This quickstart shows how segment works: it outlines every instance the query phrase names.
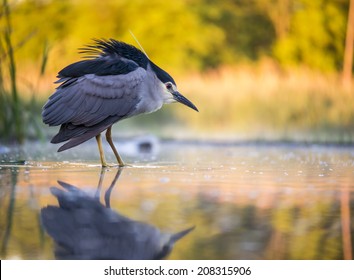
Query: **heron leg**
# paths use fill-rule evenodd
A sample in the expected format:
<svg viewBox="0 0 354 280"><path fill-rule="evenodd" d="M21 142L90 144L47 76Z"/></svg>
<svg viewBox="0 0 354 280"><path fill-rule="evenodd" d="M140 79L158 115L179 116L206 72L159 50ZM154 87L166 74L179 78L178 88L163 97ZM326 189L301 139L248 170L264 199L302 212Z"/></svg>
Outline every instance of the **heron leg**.
<svg viewBox="0 0 354 280"><path fill-rule="evenodd" d="M101 134L98 134L96 137L96 139L98 146L102 167L107 167L108 165L105 159L104 152L102 147Z"/></svg>
<svg viewBox="0 0 354 280"><path fill-rule="evenodd" d="M121 174L123 169L120 167L119 167L114 179L111 184L110 186L105 193L104 199L105 199L106 208L110 208L110 201L111 193L115 185Z"/></svg>
<svg viewBox="0 0 354 280"><path fill-rule="evenodd" d="M126 166L125 165L123 161L117 151L112 140L111 134L111 130L112 126L111 126L107 129L106 134L106 139L114 153L118 162L120 167Z"/></svg>
<svg viewBox="0 0 354 280"><path fill-rule="evenodd" d="M104 167L101 168L101 169L98 185L96 190L95 197L99 202L100 199L100 195L101 191L104 178L105 174L107 169Z"/></svg>

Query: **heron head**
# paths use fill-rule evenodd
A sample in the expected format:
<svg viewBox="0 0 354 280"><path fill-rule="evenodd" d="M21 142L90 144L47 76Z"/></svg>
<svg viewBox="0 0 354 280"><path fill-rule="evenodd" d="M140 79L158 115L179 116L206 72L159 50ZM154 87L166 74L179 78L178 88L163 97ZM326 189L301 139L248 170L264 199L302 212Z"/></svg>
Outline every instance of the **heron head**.
<svg viewBox="0 0 354 280"><path fill-rule="evenodd" d="M177 89L176 83L175 82L173 78L165 71L152 62L150 61L151 68L154 72L159 80L160 80L162 84L164 95L163 94L164 103L172 103L177 102L181 103L194 110L198 112L198 110L196 106L189 100L180 93Z"/></svg>
<svg viewBox="0 0 354 280"><path fill-rule="evenodd" d="M177 102L181 103L194 110L198 112L199 112L196 106L189 100L184 96L177 90L177 86L171 81L167 81L169 82L164 83L164 91L166 95L165 103L170 103Z"/></svg>
<svg viewBox="0 0 354 280"><path fill-rule="evenodd" d="M155 259L160 259L164 258L169 255L173 248L175 243L179 240L181 239L194 229L196 227L192 227L184 230L174 234L163 233L160 239L160 249L157 254L156 253Z"/></svg>

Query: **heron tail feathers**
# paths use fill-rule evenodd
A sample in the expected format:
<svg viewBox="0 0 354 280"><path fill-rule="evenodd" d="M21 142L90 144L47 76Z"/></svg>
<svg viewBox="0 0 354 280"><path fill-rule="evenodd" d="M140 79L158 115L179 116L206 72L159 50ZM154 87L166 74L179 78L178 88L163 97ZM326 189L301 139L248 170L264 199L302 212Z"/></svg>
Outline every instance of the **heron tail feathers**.
<svg viewBox="0 0 354 280"><path fill-rule="evenodd" d="M81 144L94 137L107 128L102 128L104 129L98 129L93 131L89 131L77 137L71 139L66 143L59 148L58 151L59 152L72 148Z"/></svg>
<svg viewBox="0 0 354 280"><path fill-rule="evenodd" d="M65 125L62 125L59 132L52 138L51 143L59 143L63 142L68 141L68 142L61 146L58 150L58 152L59 152L72 148L81 144L85 142L99 134L103 131L108 128L108 126L104 126L98 127L95 129L89 128L91 127L78 126L73 129L72 128Z"/></svg>

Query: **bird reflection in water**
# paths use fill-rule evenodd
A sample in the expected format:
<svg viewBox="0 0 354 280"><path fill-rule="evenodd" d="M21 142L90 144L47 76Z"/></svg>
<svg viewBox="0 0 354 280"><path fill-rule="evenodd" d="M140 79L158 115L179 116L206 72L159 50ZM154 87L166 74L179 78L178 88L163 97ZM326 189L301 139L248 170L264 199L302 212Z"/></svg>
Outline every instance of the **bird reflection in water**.
<svg viewBox="0 0 354 280"><path fill-rule="evenodd" d="M114 211L110 207L110 198L111 192L117 181L123 169L118 169L114 179L105 194L105 205L101 204L99 200L99 194L101 189L105 171L102 170L97 190L96 196L92 197L75 186L59 181L57 182L64 188L51 187L51 192L58 200L59 206L50 205L41 209L41 220L45 230L52 237L55 242L55 258L61 259L161 259L166 257L171 251L175 243L195 228L192 227L175 234L171 234L162 232L157 228L149 224L133 220Z"/></svg>

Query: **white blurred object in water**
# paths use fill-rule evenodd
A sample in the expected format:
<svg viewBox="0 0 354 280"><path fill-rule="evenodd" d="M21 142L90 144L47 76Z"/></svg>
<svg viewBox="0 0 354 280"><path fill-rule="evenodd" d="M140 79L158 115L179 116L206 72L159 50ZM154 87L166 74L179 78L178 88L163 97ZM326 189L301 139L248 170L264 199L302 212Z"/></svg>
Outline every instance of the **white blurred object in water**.
<svg viewBox="0 0 354 280"><path fill-rule="evenodd" d="M152 155L156 155L159 151L160 147L160 143L158 138L154 136L150 135L146 135L137 137L134 138L126 141L122 141L119 145L121 150L125 155L132 156L138 156L143 154L151 156Z"/></svg>
<svg viewBox="0 0 354 280"><path fill-rule="evenodd" d="M0 144L0 154L5 154L10 152L10 149L8 147L4 146L1 146Z"/></svg>

